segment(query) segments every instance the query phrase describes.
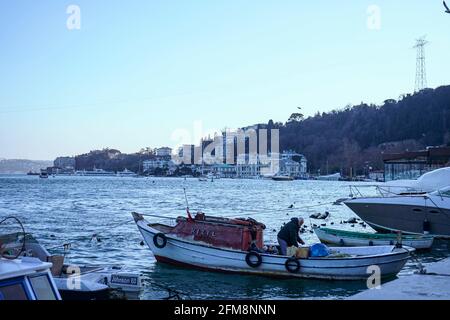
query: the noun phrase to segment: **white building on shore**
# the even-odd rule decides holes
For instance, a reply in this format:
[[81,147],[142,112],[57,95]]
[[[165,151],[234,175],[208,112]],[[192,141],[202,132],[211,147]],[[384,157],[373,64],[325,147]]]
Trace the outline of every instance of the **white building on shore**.
[[159,157],[170,157],[172,154],[172,149],[168,147],[160,147],[162,148],[157,148],[155,151],[156,156]]
[[280,155],[279,170],[279,174],[291,176],[295,178],[307,178],[307,160],[305,156],[301,154],[291,151],[285,151]]

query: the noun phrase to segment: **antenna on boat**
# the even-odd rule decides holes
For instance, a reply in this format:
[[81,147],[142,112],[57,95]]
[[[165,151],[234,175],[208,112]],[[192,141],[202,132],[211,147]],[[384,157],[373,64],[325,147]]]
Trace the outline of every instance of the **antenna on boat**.
[[187,197],[186,192],[186,188],[183,188],[185,198],[186,206],[187,210],[189,210],[189,206]]
[[185,187],[183,188],[186,204],[186,211],[188,216],[188,220],[190,221],[194,220],[193,219],[189,211],[189,206],[186,192],[186,188]]

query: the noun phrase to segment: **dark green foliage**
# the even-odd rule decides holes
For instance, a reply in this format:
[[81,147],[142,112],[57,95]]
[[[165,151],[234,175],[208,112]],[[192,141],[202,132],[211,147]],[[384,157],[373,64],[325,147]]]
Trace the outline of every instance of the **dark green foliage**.
[[118,171],[123,171],[125,168],[137,173],[142,171],[142,161],[151,159],[155,156],[151,153],[144,153],[124,154],[117,150],[113,149],[105,149],[101,150],[97,150],[81,155],[75,157],[76,166],[75,170],[91,170],[94,168],[117,172]]
[[426,146],[448,144],[450,140],[450,85],[433,89],[428,89],[416,94],[404,96],[400,101],[386,100],[382,106],[362,104],[355,106],[316,115],[300,121],[292,121],[292,117],[288,122],[280,127],[280,150],[291,149],[304,154],[308,160],[309,171],[316,173],[319,168],[322,174],[340,171],[346,175],[352,167],[354,173],[363,174],[368,166],[374,169],[382,169],[381,152],[386,151],[400,152],[407,148],[422,148]]

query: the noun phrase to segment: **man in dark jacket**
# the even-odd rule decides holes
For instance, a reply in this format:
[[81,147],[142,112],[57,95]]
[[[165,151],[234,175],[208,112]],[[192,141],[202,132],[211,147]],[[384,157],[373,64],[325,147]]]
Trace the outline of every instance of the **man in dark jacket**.
[[283,226],[277,236],[279,245],[280,245],[282,255],[286,255],[287,247],[294,246],[298,247],[298,243],[305,244],[305,242],[299,237],[298,233],[300,229],[304,222],[303,218],[292,218],[290,222]]

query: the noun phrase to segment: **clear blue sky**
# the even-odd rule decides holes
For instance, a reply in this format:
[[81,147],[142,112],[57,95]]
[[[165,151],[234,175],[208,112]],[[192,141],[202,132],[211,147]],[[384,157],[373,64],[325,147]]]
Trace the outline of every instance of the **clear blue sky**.
[[[450,84],[450,15],[444,14],[441,0],[352,1],[198,0],[133,0],[127,1],[75,0],[69,1],[47,0],[0,0],[0,158],[52,159],[59,155],[73,155],[104,147],[117,148],[123,152],[134,152],[145,146],[175,145],[171,137],[176,129],[193,130],[194,121],[202,121],[203,130],[239,127],[269,120],[284,122],[300,105],[306,115],[362,102],[377,103],[414,91],[415,67],[414,39],[426,34],[430,43],[426,49],[429,88]],[[81,8],[81,30],[68,30],[66,9],[72,3]],[[367,27],[367,7],[374,4],[381,8],[381,30],[372,30]]]

